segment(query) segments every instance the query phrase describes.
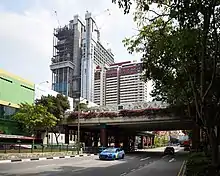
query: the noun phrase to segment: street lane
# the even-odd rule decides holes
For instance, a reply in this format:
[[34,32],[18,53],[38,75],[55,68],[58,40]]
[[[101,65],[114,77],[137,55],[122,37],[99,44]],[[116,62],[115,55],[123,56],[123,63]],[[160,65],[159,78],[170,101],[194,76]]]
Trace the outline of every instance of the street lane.
[[148,175],[153,176],[162,176],[160,175],[167,176],[178,176],[180,171],[181,167],[182,166],[187,154],[181,150],[173,157],[164,157],[157,161],[145,166],[138,169],[134,170],[127,174],[125,175],[128,176],[144,176]]
[[[0,164],[0,176],[37,176],[35,175],[44,176],[56,176],[60,175],[73,176],[94,176],[92,175],[101,176],[120,176],[125,175],[130,173],[134,173],[139,169],[144,168],[153,164],[157,165],[157,162],[163,157],[164,162],[172,164],[176,162],[173,157],[169,156],[164,157],[162,152],[156,152],[158,151],[151,152],[147,152],[141,151],[143,152],[136,152],[132,154],[127,154],[124,160],[120,160],[110,161],[100,161],[97,156],[80,157],[76,158],[64,159],[50,160],[36,161],[28,162]],[[160,165],[160,161],[158,164]]]

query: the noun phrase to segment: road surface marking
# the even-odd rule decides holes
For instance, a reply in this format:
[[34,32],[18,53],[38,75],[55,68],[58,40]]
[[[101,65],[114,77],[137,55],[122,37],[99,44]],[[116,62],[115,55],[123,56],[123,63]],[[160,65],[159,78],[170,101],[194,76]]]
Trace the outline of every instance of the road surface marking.
[[167,157],[169,155],[166,155],[162,157],[163,159]]
[[170,162],[177,161],[174,159],[176,158],[173,158],[168,161]]
[[88,168],[82,168],[78,169],[72,170],[72,172],[76,172],[81,171],[86,169]]
[[123,173],[121,174],[120,175],[120,176],[124,176],[128,173]]
[[145,158],[140,159],[140,161],[143,161],[151,158],[149,157]]
[[[58,164],[47,164],[49,165],[44,165],[36,166],[36,168],[48,167],[52,166],[56,166]],[[28,169],[32,169],[34,168],[30,168]]]
[[182,172],[183,168],[185,164],[185,160],[184,160],[179,171],[178,175],[176,176],[180,176]]

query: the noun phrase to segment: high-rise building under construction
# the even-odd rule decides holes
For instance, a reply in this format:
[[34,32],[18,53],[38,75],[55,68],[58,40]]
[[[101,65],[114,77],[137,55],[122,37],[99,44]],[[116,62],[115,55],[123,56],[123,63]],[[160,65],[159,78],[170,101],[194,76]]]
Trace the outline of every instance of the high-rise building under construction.
[[96,66],[105,65],[109,65],[114,63],[114,55],[112,54],[110,49],[105,49],[100,41],[100,32],[98,27],[95,21],[92,17],[91,13],[87,12],[85,16],[85,22],[77,15],[70,21],[68,25],[54,29],[53,48],[53,53],[52,62],[50,66],[52,73],[52,89],[63,94],[64,94],[74,98],[76,104],[80,97],[87,99],[89,101],[94,102],[94,73]]

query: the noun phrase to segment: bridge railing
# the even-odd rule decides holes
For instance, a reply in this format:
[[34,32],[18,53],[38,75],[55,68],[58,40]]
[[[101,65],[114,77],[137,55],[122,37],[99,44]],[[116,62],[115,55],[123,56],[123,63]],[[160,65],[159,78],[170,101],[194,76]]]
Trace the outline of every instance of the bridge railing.
[[[177,116],[175,112],[174,114],[171,109],[166,108],[160,109],[162,108],[146,108],[148,109],[130,110],[121,110],[117,112],[108,111],[100,112],[83,112],[79,114],[79,113],[75,111],[71,112],[68,112],[66,115],[68,121],[73,121],[79,118],[78,117],[80,114],[80,119],[84,119],[101,118],[113,118],[111,119],[122,117],[139,117],[143,116],[148,117],[153,117],[157,116],[164,117],[170,116],[168,117],[173,117]],[[182,116],[180,112],[179,114],[178,117]]]

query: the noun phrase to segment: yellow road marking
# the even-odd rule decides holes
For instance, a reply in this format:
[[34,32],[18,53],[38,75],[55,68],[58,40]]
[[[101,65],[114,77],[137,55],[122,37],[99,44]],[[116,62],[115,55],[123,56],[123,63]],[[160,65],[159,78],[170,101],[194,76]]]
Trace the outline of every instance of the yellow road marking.
[[185,164],[185,160],[184,160],[181,166],[179,173],[178,172],[177,176],[180,176],[182,172],[183,168]]

